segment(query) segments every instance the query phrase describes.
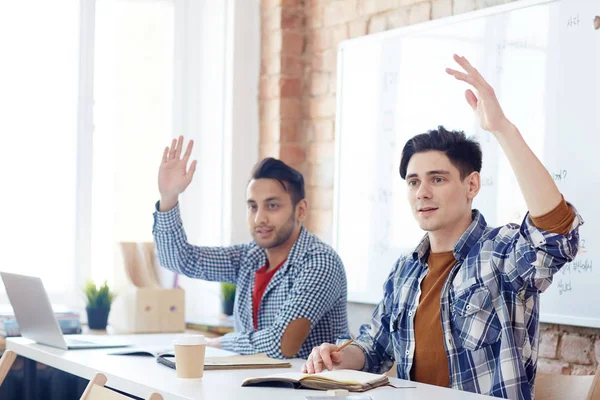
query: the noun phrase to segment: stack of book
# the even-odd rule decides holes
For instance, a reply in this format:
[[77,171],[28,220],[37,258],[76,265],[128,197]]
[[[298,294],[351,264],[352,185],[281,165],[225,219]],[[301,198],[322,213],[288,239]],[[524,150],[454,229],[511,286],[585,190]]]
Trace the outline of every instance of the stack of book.
[[[53,310],[63,334],[77,334],[81,333],[81,326],[79,313],[70,310],[63,306],[58,306],[52,305]],[[0,336],[9,337],[20,336],[19,327],[12,308],[9,304],[8,306],[0,306]]]

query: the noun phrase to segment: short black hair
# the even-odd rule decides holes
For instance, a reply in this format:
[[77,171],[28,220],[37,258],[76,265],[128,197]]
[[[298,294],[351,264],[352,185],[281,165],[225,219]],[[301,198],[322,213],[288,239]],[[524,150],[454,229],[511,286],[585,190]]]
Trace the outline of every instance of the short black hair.
[[300,172],[284,163],[283,161],[270,157],[268,157],[257,163],[252,172],[251,179],[275,179],[282,185],[285,191],[290,193],[290,194],[294,208],[299,201],[305,198],[304,178]]
[[451,163],[459,170],[461,179],[463,179],[474,171],[480,172],[482,165],[482,153],[480,145],[477,141],[471,138],[467,138],[463,131],[451,131],[447,130],[442,126],[438,126],[438,128],[415,136],[407,141],[403,149],[401,159],[399,171],[402,179],[406,179],[407,169],[408,164],[412,156],[416,153],[431,151],[441,151],[449,158]]

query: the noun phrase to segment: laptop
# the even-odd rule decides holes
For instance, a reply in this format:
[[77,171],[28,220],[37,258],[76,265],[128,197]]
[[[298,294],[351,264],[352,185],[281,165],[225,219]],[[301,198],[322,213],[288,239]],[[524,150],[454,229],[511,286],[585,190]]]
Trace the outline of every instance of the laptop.
[[109,340],[83,340],[73,339],[72,336],[82,337],[80,335],[63,335],[53,310],[47,293],[40,278],[4,272],[0,272],[1,277],[18,324],[20,332],[22,337],[33,340],[38,343],[66,350],[81,349],[116,348],[131,346],[129,344],[114,342],[115,337],[105,337]]

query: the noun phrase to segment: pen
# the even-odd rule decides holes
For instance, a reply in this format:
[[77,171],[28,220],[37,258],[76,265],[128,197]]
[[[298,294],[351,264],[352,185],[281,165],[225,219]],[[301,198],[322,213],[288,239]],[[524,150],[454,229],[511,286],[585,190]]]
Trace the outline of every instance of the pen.
[[340,351],[352,343],[353,343],[354,340],[352,338],[345,343],[340,346],[337,347],[334,351],[334,352],[338,352]]

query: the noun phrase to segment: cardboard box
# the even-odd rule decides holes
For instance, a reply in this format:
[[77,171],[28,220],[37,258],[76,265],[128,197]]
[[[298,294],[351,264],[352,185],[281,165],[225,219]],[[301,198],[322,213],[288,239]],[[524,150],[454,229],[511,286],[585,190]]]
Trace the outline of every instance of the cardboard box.
[[173,289],[151,288],[132,288],[126,292],[118,294],[112,305],[108,323],[120,333],[164,333],[183,332],[185,328],[185,291],[180,288]]

